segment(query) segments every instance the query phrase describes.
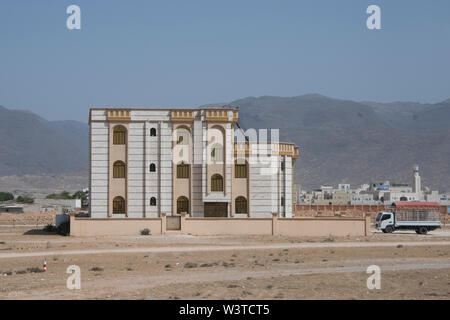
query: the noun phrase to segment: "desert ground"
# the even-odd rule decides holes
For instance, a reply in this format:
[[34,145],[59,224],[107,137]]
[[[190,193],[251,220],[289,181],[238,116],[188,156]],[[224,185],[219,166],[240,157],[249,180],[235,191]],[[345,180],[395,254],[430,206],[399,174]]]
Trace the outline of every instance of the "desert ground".
[[[321,238],[293,238],[262,236],[194,236],[171,233],[160,236],[127,236],[82,238],[61,236],[42,231],[43,225],[22,225],[0,224],[0,299],[450,299],[450,228],[444,228],[431,232],[427,235],[418,235],[413,232],[398,232],[391,234],[375,233],[369,237]],[[369,265],[378,265],[381,270],[381,289],[368,290],[366,283],[368,276],[366,270]],[[69,275],[66,271],[70,265],[78,265],[81,270],[81,289],[68,290],[65,284]],[[44,259],[48,270],[42,273]]]

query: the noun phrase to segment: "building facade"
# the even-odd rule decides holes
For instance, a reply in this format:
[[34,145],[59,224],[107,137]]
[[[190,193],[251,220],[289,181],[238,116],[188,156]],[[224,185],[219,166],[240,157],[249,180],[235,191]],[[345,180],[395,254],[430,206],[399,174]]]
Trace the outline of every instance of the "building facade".
[[89,210],[92,218],[135,218],[158,217],[163,213],[169,216],[185,213],[192,217],[270,217],[274,211],[285,217],[292,217],[294,187],[293,182],[294,164],[299,155],[299,148],[290,143],[252,141],[236,139],[238,108],[176,109],[141,109],[91,108],[89,117],[90,131],[90,197]]

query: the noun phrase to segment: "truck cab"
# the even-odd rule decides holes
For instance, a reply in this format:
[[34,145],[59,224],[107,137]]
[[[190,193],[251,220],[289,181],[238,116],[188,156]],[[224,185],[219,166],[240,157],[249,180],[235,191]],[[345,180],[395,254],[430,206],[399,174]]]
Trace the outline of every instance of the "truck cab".
[[395,227],[394,214],[391,212],[379,212],[377,215],[375,222],[375,225],[378,230],[382,230],[385,233],[390,233],[394,231]]

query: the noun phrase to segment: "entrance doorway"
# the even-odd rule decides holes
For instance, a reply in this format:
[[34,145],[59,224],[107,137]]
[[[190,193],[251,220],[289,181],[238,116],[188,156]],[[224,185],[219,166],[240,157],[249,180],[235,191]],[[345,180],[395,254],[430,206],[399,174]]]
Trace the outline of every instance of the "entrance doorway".
[[228,217],[227,209],[228,205],[228,203],[224,202],[205,202],[204,205],[204,216],[207,217]]

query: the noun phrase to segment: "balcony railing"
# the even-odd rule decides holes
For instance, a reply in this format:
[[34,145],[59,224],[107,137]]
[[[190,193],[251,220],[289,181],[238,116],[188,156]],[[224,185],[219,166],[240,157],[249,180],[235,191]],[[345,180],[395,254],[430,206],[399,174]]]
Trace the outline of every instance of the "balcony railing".
[[277,154],[281,155],[290,156],[296,159],[299,157],[299,147],[297,147],[291,143],[260,143],[256,143],[234,142],[234,153],[235,155],[239,154],[243,154],[247,155],[251,154],[264,153],[275,155]]
[[195,112],[193,111],[172,111],[171,114],[171,120],[174,121],[193,121],[195,117]]
[[107,120],[112,121],[127,121],[131,120],[130,112],[129,110],[125,110],[116,109],[112,110],[108,110],[107,113]]
[[227,121],[231,120],[229,118],[228,110],[206,110],[205,116],[205,120],[208,121]]

